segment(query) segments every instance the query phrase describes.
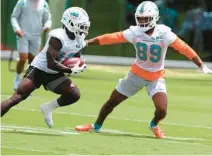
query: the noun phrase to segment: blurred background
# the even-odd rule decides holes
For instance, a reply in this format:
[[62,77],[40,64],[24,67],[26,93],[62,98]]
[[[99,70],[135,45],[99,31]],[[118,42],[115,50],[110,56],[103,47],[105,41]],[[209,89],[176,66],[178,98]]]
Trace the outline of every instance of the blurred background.
[[[160,20],[159,22],[171,27],[174,32],[187,42],[190,46],[194,48],[204,61],[212,62],[212,46],[211,42],[212,30],[212,0],[152,0],[157,4],[160,10]],[[72,6],[76,6],[83,7],[89,14],[91,22],[90,32],[88,38],[94,37],[101,34],[127,29],[131,25],[135,25],[134,14],[137,5],[144,0],[48,0],[49,5],[52,16],[52,23],[53,21],[52,29],[59,27],[61,27],[60,19],[65,9]],[[10,20],[10,16],[14,7],[18,0],[1,0],[1,51],[10,50],[16,50],[16,38],[11,26]],[[101,47],[93,46],[89,47],[84,53],[90,55],[118,56],[127,57],[134,57],[135,53],[132,44],[123,44],[121,45],[117,45]],[[167,54],[167,59],[174,60],[182,60],[187,59],[170,49]],[[42,48],[46,40],[47,34],[43,34]]]

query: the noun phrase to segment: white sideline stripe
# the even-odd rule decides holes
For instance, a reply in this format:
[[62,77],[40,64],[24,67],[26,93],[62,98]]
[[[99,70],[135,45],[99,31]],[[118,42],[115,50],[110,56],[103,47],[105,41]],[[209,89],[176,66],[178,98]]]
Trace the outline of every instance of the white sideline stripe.
[[205,144],[200,143],[192,142],[194,143],[190,142],[186,142],[172,141],[166,141],[163,143],[170,144],[185,144],[189,145],[187,144],[192,145],[190,144],[195,145],[210,146]]
[[64,135],[78,135],[81,133],[75,132],[66,131],[58,130],[52,130],[39,127],[35,127],[23,126],[7,125],[2,125],[1,128],[2,131],[9,131],[24,132],[32,133],[43,134],[49,134]]
[[[7,125],[2,125],[1,128],[4,131],[13,131],[22,132],[37,133],[55,134],[65,135],[80,134],[84,134],[82,133],[66,131],[56,130],[51,130],[43,128],[37,127],[25,126]],[[117,130],[107,129],[103,129],[102,132],[110,133],[115,134],[120,134],[131,135],[143,137],[143,136],[154,137],[151,135],[139,133],[129,132]],[[194,138],[188,137],[190,138],[178,137],[172,137],[168,136],[165,138],[169,139],[176,140],[192,141],[190,140],[197,141],[203,141],[206,139],[198,138]],[[64,129],[69,130],[74,130],[74,128],[72,127],[67,127]],[[200,144],[203,145],[205,144]],[[193,144],[192,142],[191,144]]]
[[[212,129],[212,127],[208,126],[194,125],[188,125],[175,123],[163,122],[163,124],[176,126],[189,127],[193,128],[197,128]],[[63,114],[70,115],[79,116],[88,117],[95,118],[98,116],[94,115],[83,114],[77,113],[61,112],[54,112],[54,113],[59,114]],[[145,120],[134,119],[126,118],[110,117],[107,118],[111,119],[120,120],[131,121],[136,122],[149,123],[149,121]],[[17,110],[25,111],[40,112],[40,110],[36,109],[29,109],[23,108],[13,107],[15,108],[11,108]]]
[[[153,135],[144,134],[140,133],[130,132],[123,131],[110,129],[103,129],[100,131],[104,133],[104,132],[108,133],[117,134],[132,135],[136,136],[145,137],[143,136],[153,137]],[[166,139],[179,140],[183,140],[187,141],[185,140],[189,141],[193,140],[198,141],[203,141],[207,139],[199,138],[194,138],[188,137],[190,138],[184,137],[176,137],[166,136]],[[71,127],[67,127],[65,129],[69,130],[73,130],[75,129]]]
[[61,151],[60,153],[55,151],[50,151],[37,149],[27,148],[18,147],[6,146],[1,146],[1,148],[13,149],[18,150],[28,151],[37,152],[47,152],[56,154],[61,155]]

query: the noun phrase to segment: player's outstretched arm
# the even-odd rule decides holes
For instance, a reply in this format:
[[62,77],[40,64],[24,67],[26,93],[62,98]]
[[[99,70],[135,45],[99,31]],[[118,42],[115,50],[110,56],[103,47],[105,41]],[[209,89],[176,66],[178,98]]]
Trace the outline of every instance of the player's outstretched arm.
[[117,44],[129,42],[124,38],[123,32],[116,32],[114,33],[106,34],[90,39],[87,41],[87,45],[106,45]]
[[188,58],[195,63],[198,67],[202,69],[203,73],[208,74],[208,73],[212,74],[212,70],[207,67],[203,62],[201,59],[193,49],[182,40],[179,38],[177,38],[173,43],[169,45],[171,47],[177,51],[181,54],[185,55]]
[[51,38],[49,42],[49,47],[47,51],[47,64],[48,68],[59,72],[63,72],[70,73],[72,72],[71,68],[68,67],[62,64],[55,59],[58,57],[58,56],[60,52],[61,47],[62,49],[62,45],[61,41],[56,38],[52,37]]

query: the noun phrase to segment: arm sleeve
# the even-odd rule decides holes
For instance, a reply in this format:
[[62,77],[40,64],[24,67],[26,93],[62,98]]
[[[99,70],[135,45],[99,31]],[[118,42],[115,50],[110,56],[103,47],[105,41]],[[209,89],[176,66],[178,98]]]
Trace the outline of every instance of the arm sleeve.
[[105,34],[97,37],[98,40],[100,45],[106,45],[115,44],[124,43],[128,42],[125,38],[123,34],[123,32],[114,32],[116,33]]
[[16,32],[20,30],[21,30],[21,29],[19,25],[18,20],[19,19],[21,15],[22,5],[23,1],[22,3],[21,0],[19,0],[16,4],[11,15],[11,24],[13,28],[14,32]]
[[188,45],[182,40],[179,38],[177,38],[173,43],[169,45],[171,47],[180,53],[180,54],[184,55],[191,60],[196,56],[197,56],[197,53]]
[[45,11],[43,17],[43,29],[50,28],[51,28],[52,23],[50,10],[49,9],[48,3],[46,2],[45,1],[44,8],[45,6]]

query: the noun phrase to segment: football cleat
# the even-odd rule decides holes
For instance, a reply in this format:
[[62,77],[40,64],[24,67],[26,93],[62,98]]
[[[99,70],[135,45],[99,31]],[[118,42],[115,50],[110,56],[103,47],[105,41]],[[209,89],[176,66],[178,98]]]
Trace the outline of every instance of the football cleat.
[[53,111],[50,111],[47,104],[44,104],[40,106],[40,109],[44,117],[45,121],[45,122],[50,129],[53,125],[52,112]]
[[96,130],[93,124],[87,124],[85,125],[79,125],[75,127],[75,130],[81,132],[86,132],[90,131],[99,132],[97,133],[101,132],[101,128],[97,129]]
[[155,127],[150,127],[150,128],[154,134],[156,138],[162,139],[166,137],[164,132],[163,132],[159,126],[153,126]]

